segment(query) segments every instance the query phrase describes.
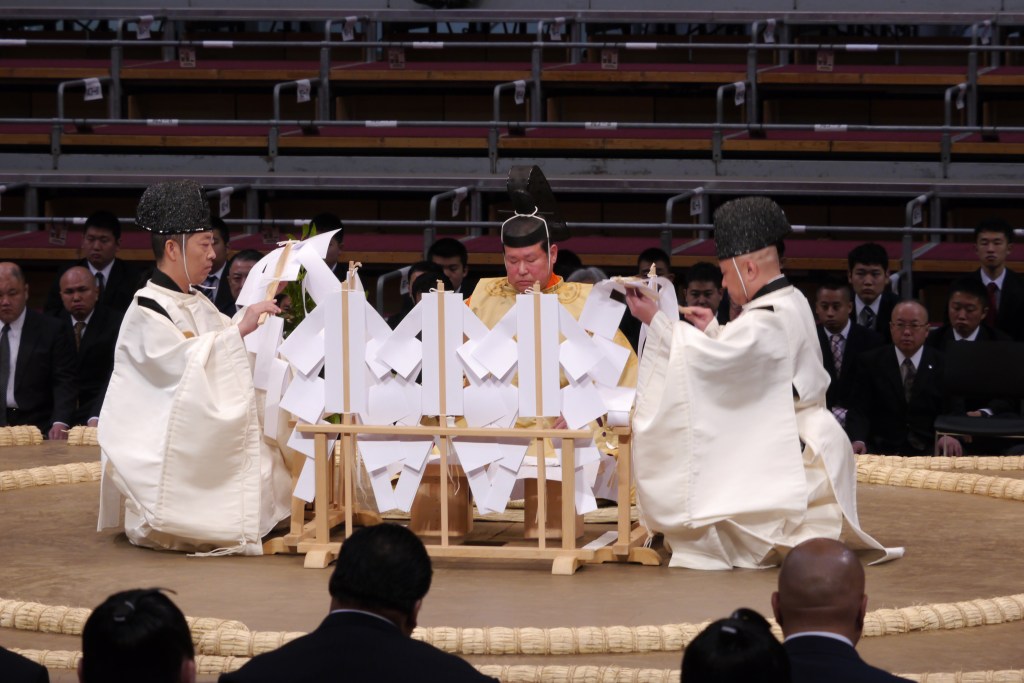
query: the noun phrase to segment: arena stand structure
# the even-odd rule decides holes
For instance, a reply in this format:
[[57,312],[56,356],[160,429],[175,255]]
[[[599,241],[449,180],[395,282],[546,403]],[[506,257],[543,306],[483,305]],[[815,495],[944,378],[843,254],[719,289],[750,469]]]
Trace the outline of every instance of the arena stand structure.
[[169,176],[196,176],[210,191],[212,208],[239,231],[230,248],[264,247],[322,210],[332,210],[346,221],[345,257],[363,262],[368,275],[384,276],[378,307],[395,305],[396,268],[418,259],[433,236],[450,235],[466,241],[477,274],[501,265],[495,227],[508,213],[502,178],[513,163],[540,163],[551,181],[575,235],[565,246],[611,272],[628,271],[646,246],[666,247],[677,267],[712,258],[709,218],[716,205],[739,194],[768,194],[781,202],[800,234],[789,245],[786,268],[798,277],[843,270],[848,249],[868,238],[886,244],[906,294],[923,295],[935,314],[941,312],[950,275],[977,267],[969,228],[992,214],[1022,225],[1017,168],[1024,151],[1024,76],[1017,27],[1024,21],[1024,5],[972,3],[972,11],[909,1],[892,13],[881,3],[849,13],[833,1],[768,3],[757,13],[720,2],[714,11],[665,8],[676,3],[640,2],[625,11],[591,0],[551,10],[538,3],[480,2],[471,8],[431,10],[414,3],[304,3],[307,9],[270,8],[253,3],[180,7],[4,7],[0,38],[0,229],[0,253],[27,264],[37,294],[44,292],[57,262],[76,256],[81,218],[102,205],[127,219],[121,257],[149,261],[147,240],[130,226],[135,201],[145,184]]

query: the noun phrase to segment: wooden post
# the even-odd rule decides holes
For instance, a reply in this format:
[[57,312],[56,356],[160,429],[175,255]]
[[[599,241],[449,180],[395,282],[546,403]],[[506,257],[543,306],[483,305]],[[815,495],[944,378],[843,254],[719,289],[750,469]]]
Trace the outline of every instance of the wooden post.
[[[535,282],[533,286],[534,319],[535,407],[538,423],[544,420],[542,381],[543,380],[542,365],[541,322],[541,291],[539,282]],[[538,521],[539,535],[538,547],[542,549],[546,547],[547,526],[547,503],[545,441],[542,437],[535,440],[538,471],[537,488]]]
[[[296,242],[293,239],[286,242],[284,250],[276,265],[274,278],[272,282],[268,284],[264,301],[272,301],[276,296],[278,287],[280,283],[280,279],[282,275],[293,246]],[[264,311],[258,319],[258,325],[264,324],[269,314]]]
[[575,439],[565,437],[562,441],[562,455],[561,466],[562,484],[561,488],[562,496],[561,522],[562,530],[562,548],[567,549],[575,548],[576,540],[575,482]]
[[[437,284],[438,304],[437,308],[439,371],[439,414],[438,418],[440,426],[447,426],[446,387],[444,296],[444,283],[438,279]],[[440,485],[441,525],[441,546],[449,546],[449,501],[448,492],[449,488],[448,475],[449,451],[449,436],[441,435],[439,439],[440,451],[440,469],[439,473]]]

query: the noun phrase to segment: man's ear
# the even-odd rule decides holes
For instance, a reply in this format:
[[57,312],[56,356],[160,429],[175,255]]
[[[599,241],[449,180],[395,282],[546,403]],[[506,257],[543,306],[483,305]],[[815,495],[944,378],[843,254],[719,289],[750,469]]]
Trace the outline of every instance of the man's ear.
[[558,247],[557,244],[552,243],[549,247],[550,261],[553,265],[557,260]]
[[189,658],[182,661],[181,674],[181,683],[195,683],[196,679],[196,664],[194,659]]

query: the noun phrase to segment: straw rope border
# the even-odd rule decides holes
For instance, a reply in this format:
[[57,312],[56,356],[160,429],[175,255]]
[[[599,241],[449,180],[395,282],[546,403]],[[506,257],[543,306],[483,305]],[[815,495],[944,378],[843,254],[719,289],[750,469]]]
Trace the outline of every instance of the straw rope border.
[[[665,625],[537,628],[533,627],[498,627],[476,628],[446,627],[418,627],[413,634],[414,638],[452,654],[463,655],[557,655],[632,654],[682,651],[710,622]],[[952,630],[1024,621],[1024,593],[988,599],[874,610],[866,615],[862,637],[882,637],[917,632]],[[211,656],[250,657],[270,651],[305,634],[296,632],[251,631],[240,621],[187,617],[198,653]],[[0,627],[78,636],[92,610],[12,600],[0,600]],[[773,622],[773,633],[781,639],[781,629]]]
[[875,455],[857,455],[857,465],[883,465],[916,469],[943,470],[992,470],[1011,471],[1024,470],[1024,456],[964,456],[960,457],[942,456],[897,456]]
[[25,489],[41,486],[72,484],[99,481],[101,476],[101,466],[99,461],[34,467],[27,469],[0,471],[0,492]]
[[972,494],[993,498],[1018,501],[1024,501],[1024,479],[1018,479],[957,472],[939,471],[867,463],[858,465],[857,482],[890,486]]

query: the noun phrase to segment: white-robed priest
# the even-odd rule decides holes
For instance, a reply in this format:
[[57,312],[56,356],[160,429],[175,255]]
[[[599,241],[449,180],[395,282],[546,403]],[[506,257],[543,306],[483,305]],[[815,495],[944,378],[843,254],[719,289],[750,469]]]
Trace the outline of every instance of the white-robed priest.
[[755,568],[776,565],[793,546],[814,536],[840,539],[876,560],[901,556],[903,549],[887,550],[860,529],[857,511],[855,458],[848,438],[824,403],[830,376],[825,372],[808,301],[781,273],[777,244],[792,230],[781,208],[765,197],[747,197],[723,204],[714,215],[716,252],[730,300],[742,305],[742,313],[733,321],[721,327],[710,309],[695,308],[683,313],[692,324],[671,320],[650,300],[631,292],[627,300],[633,314],[650,327],[640,367],[633,427],[637,498],[649,530],[662,533],[673,554],[669,565],[699,569]]
[[101,529],[118,524],[120,493],[124,498],[125,531],[130,541],[139,546],[192,552],[262,554],[261,538],[289,514],[291,487],[289,469],[280,449],[262,436],[262,406],[253,385],[252,366],[242,338],[256,329],[260,314],[280,312],[272,301],[251,305],[232,320],[220,313],[210,299],[195,288],[207,278],[214,256],[208,201],[200,185],[188,179],[155,184],[146,189],[137,207],[137,224],[150,232],[157,265],[152,278],[136,294],[125,315],[116,346],[114,367],[102,410],[98,436],[104,463],[99,525]]

